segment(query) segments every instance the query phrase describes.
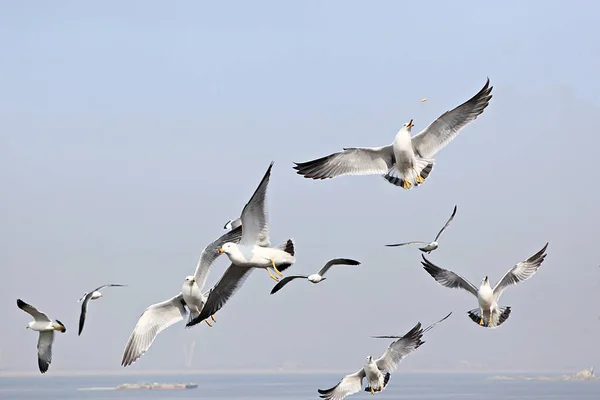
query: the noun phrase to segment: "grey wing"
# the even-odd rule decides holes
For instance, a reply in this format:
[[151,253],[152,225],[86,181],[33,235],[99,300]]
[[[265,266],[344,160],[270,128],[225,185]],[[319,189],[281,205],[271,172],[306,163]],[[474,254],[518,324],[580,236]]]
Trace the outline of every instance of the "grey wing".
[[334,259],[332,259],[327,262],[318,272],[317,274],[321,276],[322,276],[334,265],[350,265],[354,266],[356,265],[360,265],[360,262],[352,259],[338,258]]
[[412,138],[413,148],[417,156],[425,158],[430,158],[447,145],[451,140],[455,138],[466,125],[477,118],[484,110],[488,106],[489,102],[492,97],[491,92],[493,88],[489,86],[489,77],[483,88],[473,97],[452,110],[446,112],[439,117],[427,127]]
[[50,320],[45,313],[38,311],[35,307],[30,305],[31,304],[26,303],[20,299],[17,299],[17,304],[18,308],[19,308],[31,315],[35,320],[36,321],[46,322],[50,322]]
[[200,256],[194,275],[197,284],[200,289],[204,287],[211,267],[214,262],[220,255],[218,251],[222,245],[228,242],[239,243],[242,236],[242,227],[239,226],[224,234],[204,248]]
[[[426,328],[422,331],[423,334],[430,330],[438,324],[446,319],[453,313],[451,312],[448,314],[440,320],[432,324]],[[401,337],[403,336],[373,336],[371,337],[376,338],[395,339],[403,338]]]
[[457,206],[455,205],[451,216],[436,236],[434,240],[435,241],[437,242],[441,235],[444,231],[450,224],[454,218],[455,215],[457,210]]
[[495,298],[498,299],[502,293],[507,287],[526,280],[535,274],[544,260],[546,256],[545,252],[549,243],[546,243],[542,249],[528,259],[517,264],[507,272],[494,288],[493,290]]
[[39,333],[39,335],[37,347],[38,351],[38,363],[39,369],[41,373],[45,373],[47,371],[52,359],[52,346],[54,338],[54,331],[44,331]]
[[180,294],[166,301],[149,306],[140,317],[133,331],[130,336],[125,348],[121,365],[127,366],[133,363],[147,351],[159,333],[170,326],[184,319],[187,313],[181,292]]
[[362,382],[365,375],[364,369],[362,369],[353,374],[347,375],[336,385],[328,389],[318,389],[319,397],[328,400],[340,400],[346,397],[346,396],[354,394],[358,392],[362,389]]
[[279,291],[281,289],[289,282],[292,280],[299,278],[303,278],[305,279],[309,277],[307,276],[288,276],[279,281],[273,288],[270,293],[272,295]]
[[267,170],[260,183],[247,204],[244,207],[241,214],[241,223],[243,227],[242,237],[239,244],[248,245],[261,244],[269,241],[268,218],[266,199],[266,192],[270,177],[273,162],[271,162]]
[[239,226],[241,226],[241,218],[238,218],[234,220],[230,220],[224,225],[224,229],[226,229],[231,230],[236,228]]
[[420,321],[417,325],[401,338],[391,343],[382,356],[376,360],[377,367],[383,372],[392,372],[396,370],[400,361],[424,343],[421,339],[423,334],[423,330]]
[[430,262],[424,255],[422,255],[423,261],[421,262],[427,272],[439,283],[443,286],[450,288],[459,288],[467,291],[477,297],[478,289],[471,283],[461,276],[452,271],[443,269]]
[[390,247],[395,247],[407,245],[414,244],[425,244],[423,245],[429,244],[429,242],[415,241],[409,241],[411,242],[406,242],[402,243],[385,245],[385,246]]
[[87,307],[89,300],[92,296],[93,292],[87,294],[84,298],[82,303],[79,322],[79,326],[78,335],[81,335],[84,325],[87,312]]
[[254,268],[239,267],[231,264],[219,281],[210,292],[205,304],[199,315],[188,322],[186,326],[190,327],[199,323],[211,316],[221,309],[228,300],[238,291]]
[[300,163],[295,163],[294,169],[296,169],[298,174],[310,179],[325,179],[348,175],[365,175],[386,174],[395,164],[395,159],[391,145],[387,146],[374,148],[344,148],[344,152],[338,152],[321,158],[306,162]]
[[95,291],[99,291],[104,288],[109,287],[125,287],[128,285],[118,284],[105,284],[93,290],[92,293]]

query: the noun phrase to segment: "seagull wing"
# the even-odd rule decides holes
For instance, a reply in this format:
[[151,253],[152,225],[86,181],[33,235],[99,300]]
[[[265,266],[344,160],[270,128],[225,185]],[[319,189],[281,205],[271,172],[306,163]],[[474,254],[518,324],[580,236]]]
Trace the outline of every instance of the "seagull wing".
[[220,255],[218,251],[225,243],[229,242],[238,243],[242,236],[242,227],[239,226],[224,234],[204,248],[199,259],[194,275],[196,283],[201,290],[206,283],[207,278],[211,267],[214,262]]
[[496,300],[498,300],[505,289],[510,286],[526,280],[535,274],[544,260],[546,256],[545,252],[549,243],[546,243],[542,249],[528,259],[517,264],[507,272],[494,288],[493,290]]
[[273,288],[270,293],[272,295],[274,294],[284,287],[289,281],[299,278],[303,278],[307,280],[308,276],[288,276],[279,281]]
[[133,331],[130,336],[125,348],[121,365],[126,366],[131,365],[148,350],[159,333],[170,326],[184,319],[187,313],[182,293],[166,301],[149,306],[140,317]]
[[417,156],[424,158],[429,158],[433,156],[447,145],[451,140],[455,138],[466,125],[477,118],[481,114],[488,105],[492,97],[491,92],[493,88],[489,86],[489,77],[483,88],[473,97],[452,110],[446,112],[439,117],[427,127],[412,138],[412,142],[414,150]]
[[87,306],[90,299],[93,293],[93,291],[92,291],[85,296],[82,302],[80,315],[79,322],[79,328],[78,335],[81,335],[84,326],[87,310]]
[[47,371],[52,359],[52,346],[54,338],[54,331],[41,331],[39,335],[37,347],[38,351],[38,363],[39,369],[42,374]]
[[320,398],[328,400],[340,400],[346,397],[346,396],[354,394],[358,392],[362,389],[362,383],[363,379],[366,375],[364,369],[362,369],[357,372],[353,374],[347,375],[335,386],[331,388],[327,389],[318,389],[318,393],[320,394]]
[[270,177],[273,162],[271,162],[265,174],[257,188],[247,204],[243,208],[241,216],[241,222],[243,229],[242,237],[240,241],[240,245],[246,245],[251,246],[256,244],[261,245],[268,245],[269,241],[268,216],[266,201],[266,192]]
[[241,267],[231,264],[219,281],[210,292],[205,304],[199,315],[188,322],[186,326],[189,327],[201,322],[221,309],[228,300],[238,291],[254,268]]
[[434,240],[435,241],[437,242],[441,235],[444,231],[450,224],[454,218],[455,215],[457,210],[457,206],[455,205],[451,216],[446,223],[438,233]]
[[118,284],[105,284],[93,290],[92,293],[95,291],[99,291],[104,288],[109,287],[125,287],[128,285]]
[[443,286],[450,288],[459,288],[467,291],[477,297],[478,289],[471,283],[461,276],[452,271],[443,269],[430,262],[424,255],[422,255],[423,261],[421,262],[427,272],[439,283]]
[[318,272],[317,274],[321,276],[322,276],[334,265],[350,265],[354,266],[356,265],[360,265],[360,262],[352,259],[338,258],[334,259],[332,259],[327,262]]
[[[423,334],[430,330],[435,326],[449,317],[452,313],[451,311],[450,313],[440,320],[432,324],[423,330]],[[403,337],[401,336],[371,336],[374,338],[396,339],[399,339]]]
[[424,343],[421,339],[423,334],[423,329],[421,328],[421,324],[419,321],[409,332],[399,339],[391,343],[382,356],[375,361],[379,370],[385,374],[385,372],[394,372],[402,359],[415,350]]
[[321,158],[306,162],[300,163],[295,163],[294,169],[296,169],[298,174],[310,179],[325,179],[348,175],[365,175],[386,174],[395,164],[395,159],[391,145],[374,148],[344,148],[342,152],[338,152]]
[[34,307],[27,303],[26,303],[20,299],[17,299],[17,304],[18,308],[19,308],[31,315],[35,320],[35,321],[44,322],[51,322],[51,321],[47,316],[45,313],[39,311]]
[[414,244],[429,244],[428,242],[416,241],[409,241],[411,242],[407,242],[396,244],[392,244],[386,245],[384,246],[391,247],[395,247],[407,245]]

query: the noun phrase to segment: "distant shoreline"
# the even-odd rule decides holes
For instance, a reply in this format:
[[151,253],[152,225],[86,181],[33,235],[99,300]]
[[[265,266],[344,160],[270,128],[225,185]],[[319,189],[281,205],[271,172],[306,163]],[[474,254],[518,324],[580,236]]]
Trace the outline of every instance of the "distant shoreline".
[[[123,377],[130,376],[171,376],[184,375],[188,376],[195,375],[296,375],[335,374],[348,374],[347,370],[305,370],[263,369],[251,370],[247,369],[217,370],[135,370],[113,369],[115,370],[81,371],[66,370],[51,371],[47,374],[43,376],[37,371],[0,371],[0,378],[20,378],[53,376],[58,377],[90,377],[113,376]],[[543,371],[522,371],[516,370],[512,371],[494,370],[487,371],[477,370],[404,370],[402,374],[459,374],[496,375],[506,374],[511,375],[522,374],[526,375],[541,374],[560,375],[558,374],[572,373],[572,370]]]

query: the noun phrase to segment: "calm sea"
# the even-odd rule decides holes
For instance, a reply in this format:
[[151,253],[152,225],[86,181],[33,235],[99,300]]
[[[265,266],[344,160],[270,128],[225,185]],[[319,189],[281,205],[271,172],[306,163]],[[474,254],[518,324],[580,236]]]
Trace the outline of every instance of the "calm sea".
[[[317,388],[327,388],[336,384],[341,377],[339,374],[299,375],[279,374],[277,375],[206,375],[99,377],[61,377],[43,376],[32,378],[0,378],[0,399],[21,400],[57,400],[80,399],[84,400],[135,399],[201,399],[206,400],[221,399],[282,399],[291,400],[318,399]],[[489,374],[433,374],[404,373],[400,371],[393,375],[387,388],[383,392],[375,394],[375,400],[394,399],[483,399],[488,400],[511,399],[535,399],[600,400],[600,381],[502,381],[488,380]],[[80,388],[90,387],[115,386],[122,383],[138,383],[141,382],[159,382],[196,383],[200,386],[196,389],[160,391],[144,390],[80,390]],[[346,398],[351,399],[373,399],[369,393],[362,392]]]

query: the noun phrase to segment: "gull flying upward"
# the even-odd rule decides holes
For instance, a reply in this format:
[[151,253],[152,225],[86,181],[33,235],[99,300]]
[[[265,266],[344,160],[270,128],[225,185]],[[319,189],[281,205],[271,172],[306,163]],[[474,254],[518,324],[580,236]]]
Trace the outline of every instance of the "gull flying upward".
[[38,363],[39,369],[42,374],[46,372],[52,360],[52,346],[54,338],[54,330],[65,333],[66,329],[63,323],[58,320],[51,321],[45,313],[39,311],[34,307],[26,303],[20,299],[17,299],[17,307],[34,317],[34,321],[29,322],[26,328],[39,332],[38,345],[37,343],[38,355]]
[[270,294],[274,294],[285,286],[289,281],[299,278],[303,278],[314,284],[318,283],[328,278],[322,276],[334,265],[360,265],[360,262],[352,259],[337,258],[328,261],[317,273],[307,276],[296,275],[294,276],[289,276],[284,278],[274,286]]
[[107,284],[99,287],[88,293],[84,293],[82,297],[77,301],[82,303],[82,304],[79,322],[79,328],[78,335],[81,335],[84,325],[87,312],[87,308],[89,300],[96,300],[104,295],[99,291],[106,287],[123,287],[127,285],[115,284]]
[[418,248],[423,252],[425,252],[428,254],[437,249],[439,245],[438,241],[445,229],[449,226],[453,219],[455,215],[457,210],[457,206],[455,204],[452,214],[446,223],[438,233],[433,242],[429,242],[413,241],[403,243],[386,245],[386,246],[390,247],[394,247],[407,245],[412,244],[423,244],[426,246]]
[[392,372],[396,370],[401,360],[421,346],[425,342],[421,340],[424,333],[433,328],[433,326],[449,317],[450,313],[441,320],[422,330],[420,322],[407,333],[390,344],[382,356],[376,360],[373,360],[372,356],[367,357],[364,366],[360,370],[353,374],[346,375],[336,386],[328,389],[318,389],[321,398],[328,400],[340,400],[349,395],[357,393],[361,390],[364,377],[367,379],[367,386],[364,390],[373,394],[381,391],[387,386]]
[[268,227],[266,203],[266,192],[273,163],[272,161],[259,185],[250,199],[243,209],[240,219],[242,232],[242,237],[238,244],[232,243],[226,243],[219,249],[219,253],[226,253],[232,263],[218,282],[211,290],[205,305],[199,316],[190,321],[186,326],[192,326],[200,322],[218,311],[240,288],[253,270],[257,268],[265,268],[273,280],[279,281],[278,277],[271,273],[268,267],[273,267],[276,274],[283,276],[281,272],[290,267],[295,261],[295,251],[292,239],[288,239],[285,243],[277,247],[270,247],[269,231]]
[[435,265],[422,255],[424,269],[439,283],[443,286],[450,288],[459,288],[465,290],[474,295],[478,299],[479,307],[471,310],[467,312],[470,319],[482,326],[486,327],[495,328],[499,326],[508,319],[511,312],[511,307],[500,307],[498,304],[500,297],[506,288],[528,279],[536,273],[546,256],[545,252],[549,243],[546,243],[542,249],[526,260],[518,263],[508,271],[492,290],[487,276],[485,276],[478,290],[472,283],[452,271],[443,269]]
[[[218,250],[223,243],[240,241],[241,235],[241,226],[226,233],[207,246],[202,252],[193,276],[186,276],[181,291],[178,295],[160,303],[149,306],[140,317],[126,344],[121,365],[125,367],[130,365],[142,356],[150,347],[158,334],[172,325],[184,319],[189,308],[190,314],[190,320],[198,315],[202,309],[206,301],[208,293],[202,293],[202,289],[205,284],[211,266],[219,255]],[[212,312],[207,316],[215,320]],[[210,322],[206,322],[210,327]]]
[[346,175],[382,175],[388,182],[406,189],[420,185],[428,177],[435,163],[433,156],[453,140],[466,125],[478,117],[488,105],[492,96],[488,78],[483,88],[472,98],[452,110],[445,112],[427,127],[416,135],[411,137],[410,133],[413,126],[413,119],[401,127],[391,144],[383,147],[365,148],[345,148],[340,152],[307,162],[295,163],[294,169],[306,178],[319,179],[326,179]]

